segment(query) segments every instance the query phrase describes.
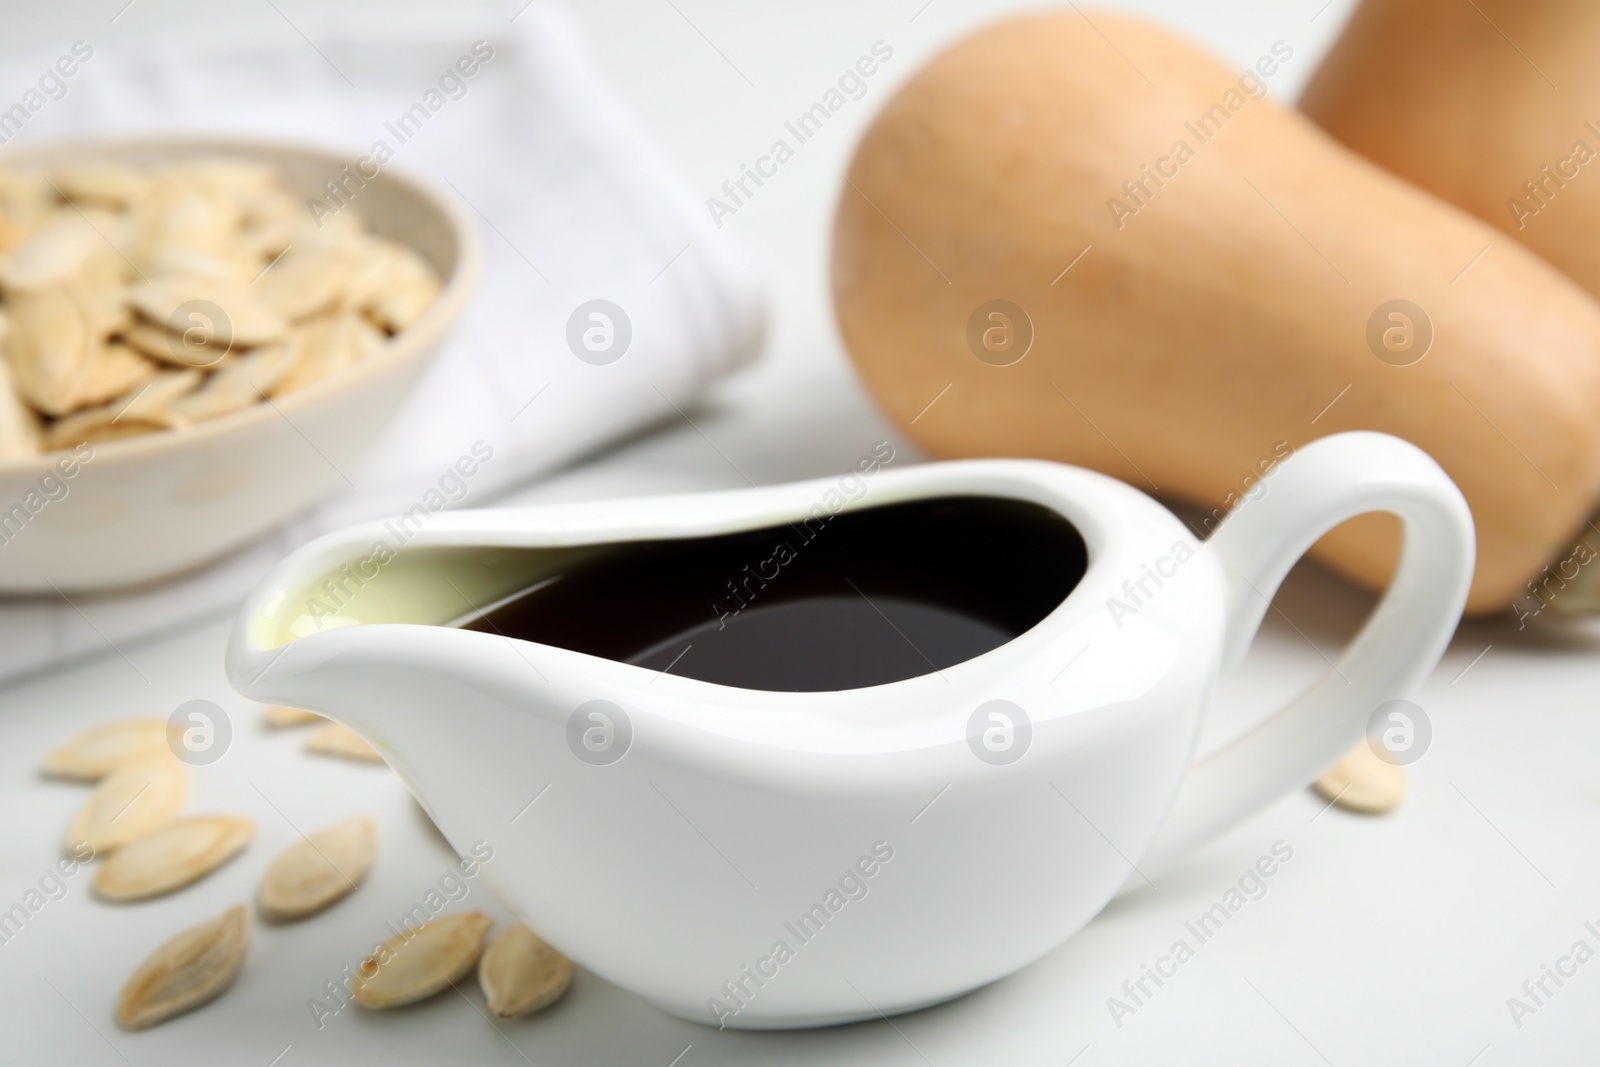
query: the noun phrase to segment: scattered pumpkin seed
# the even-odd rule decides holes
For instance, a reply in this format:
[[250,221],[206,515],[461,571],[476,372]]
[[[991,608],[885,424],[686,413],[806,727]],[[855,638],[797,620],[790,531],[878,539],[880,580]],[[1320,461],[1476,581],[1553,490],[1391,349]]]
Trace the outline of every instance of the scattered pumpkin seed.
[[382,756],[350,728],[338,723],[329,723],[311,732],[305,741],[305,751],[315,754],[334,756],[355,761],[377,763],[384,762]]
[[1315,791],[1333,804],[1345,809],[1366,814],[1383,814],[1401,805],[1407,791],[1407,776],[1404,768],[1381,760],[1364,741],[1317,779],[1313,785]]
[[484,952],[479,967],[479,980],[491,1012],[501,1018],[508,1019],[533,1013],[553,1004],[567,992],[573,977],[573,962],[547,944],[527,926],[519,923],[497,934]]
[[99,854],[129,843],[172,822],[181,810],[188,793],[187,767],[169,754],[141,759],[121,765],[104,777],[72,823],[63,846],[70,854],[78,851],[77,846],[85,844]]
[[47,755],[44,762],[44,771],[54,776],[96,782],[118,767],[135,760],[161,754],[168,746],[168,725],[165,721],[151,718],[114,721],[89,728]]
[[325,721],[324,717],[314,712],[279,706],[270,706],[265,709],[264,720],[269,727],[278,728],[291,727]]
[[383,1009],[398,1007],[431,997],[459,980],[477,963],[483,950],[484,937],[495,922],[478,911],[437,918],[386,942],[360,963],[352,988],[353,999],[366,1008]]
[[142,900],[172,892],[206,876],[243,850],[254,835],[254,825],[249,819],[223,816],[203,816],[181,819],[121,847],[99,866],[94,883],[95,892],[104,899],[121,902]]
[[118,999],[115,1018],[124,1029],[142,1030],[203,1005],[223,993],[235,981],[245,959],[251,936],[251,915],[247,906],[235,905],[217,917],[183,931],[158,947],[127,980]]
[[377,824],[370,817],[354,817],[315,832],[278,855],[263,876],[258,893],[258,899],[263,915],[270,920],[281,922],[297,920],[320,912],[350,893],[364,880],[374,862],[377,844]]

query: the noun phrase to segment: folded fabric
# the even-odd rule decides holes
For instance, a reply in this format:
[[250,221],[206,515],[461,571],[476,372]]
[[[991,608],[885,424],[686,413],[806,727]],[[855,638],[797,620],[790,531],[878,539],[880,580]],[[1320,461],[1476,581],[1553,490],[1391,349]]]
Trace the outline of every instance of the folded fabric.
[[[479,292],[448,346],[360,470],[346,472],[354,487],[226,559],[158,587],[107,595],[0,600],[0,679],[136,639],[237,602],[285,552],[334,527],[438,503],[483,505],[497,492],[682,408],[714,378],[755,356],[763,334],[766,307],[754,266],[709,217],[586,59],[570,16],[541,0],[525,7],[409,16],[386,11],[343,22],[298,15],[135,39],[82,42],[91,53],[21,121],[0,124],[9,144],[70,137],[197,131],[304,142],[420,175],[459,197],[484,234],[485,272]],[[31,85],[65,47],[0,61],[0,86]],[[620,358],[604,364],[579,356],[584,328],[632,333]],[[447,476],[474,448],[480,463],[470,480]],[[589,319],[579,306],[602,299],[614,306],[603,319]],[[316,211],[345,209],[332,195]]]

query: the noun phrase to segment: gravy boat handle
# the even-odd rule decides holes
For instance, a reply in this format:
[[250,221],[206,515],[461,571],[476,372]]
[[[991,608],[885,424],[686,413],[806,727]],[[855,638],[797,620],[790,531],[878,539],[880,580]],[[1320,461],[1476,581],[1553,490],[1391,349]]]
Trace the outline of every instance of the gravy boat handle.
[[1368,719],[1383,702],[1409,696],[1434,667],[1451,638],[1465,603],[1475,564],[1475,532],[1469,508],[1457,487],[1431,457],[1410,443],[1378,432],[1349,432],[1315,441],[1284,462],[1264,495],[1243,504],[1224,521],[1203,548],[1214,555],[1226,580],[1227,600],[1223,667],[1235,667],[1243,658],[1278,587],[1296,561],[1324,534],[1345,520],[1367,512],[1390,511],[1403,520],[1404,542],[1399,565],[1385,595],[1339,660],[1320,679],[1259,726],[1189,768],[1168,817],[1139,866],[1150,874],[1234,825],[1279,796],[1305,786],[1364,738]]

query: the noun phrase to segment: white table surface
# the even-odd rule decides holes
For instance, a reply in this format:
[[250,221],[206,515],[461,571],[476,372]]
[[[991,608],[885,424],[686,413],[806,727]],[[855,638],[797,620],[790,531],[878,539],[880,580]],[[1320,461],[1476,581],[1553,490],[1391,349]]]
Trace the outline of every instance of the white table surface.
[[[0,1063],[489,1064],[876,1064],[1592,1064],[1600,963],[1589,962],[1519,1027],[1506,1002],[1580,939],[1600,949],[1583,922],[1599,921],[1600,719],[1594,716],[1597,636],[1500,622],[1467,624],[1418,699],[1434,721],[1433,748],[1412,770],[1410,799],[1396,814],[1373,820],[1330,809],[1308,791],[1286,797],[1149,888],[1120,899],[1078,936],[1023,972],[953,1003],[891,1021],[776,1035],[721,1032],[674,1019],[586,972],[561,1004],[534,1018],[491,1027],[474,982],[414,1009],[378,1015],[348,1008],[319,1029],[305,1003],[445,873],[453,856],[388,769],[304,756],[297,733],[265,731],[256,706],[230,693],[219,664],[230,620],[218,618],[0,689],[0,909],[16,903],[52,862],[85,787],[39,777],[40,755],[87,723],[131,715],[166,715],[185,699],[208,698],[228,710],[237,736],[221,763],[194,771],[190,810],[241,813],[257,821],[257,840],[244,855],[201,884],[157,902],[115,908],[92,899],[84,872],[0,950]],[[878,38],[896,49],[880,78],[729,223],[770,272],[775,328],[766,360],[721,388],[687,423],[662,428],[517,495],[519,502],[763,483],[840,471],[882,436],[898,441],[851,378],[827,310],[825,262],[834,191],[853,139],[892,86],[942,42],[1009,5],[957,0],[756,4],[704,0],[607,0],[578,8],[601,65],[703,196],[714,191]],[[238,985],[215,1004],[145,1034],[124,1034],[110,1017],[120,983],[153,945],[200,916],[250,898],[265,861],[306,829],[358,811],[376,815],[383,829],[379,861],[362,890],[317,921],[260,930]],[[1211,743],[1247,724],[1312,677],[1357,624],[1371,599],[1312,566],[1294,573],[1241,675],[1227,681],[1206,735]],[[1350,9],[1349,0],[1201,5],[1142,3],[1242,65],[1281,37],[1297,50],[1273,91],[1292,98]],[[1134,1015],[1114,1021],[1106,1003],[1160,955],[1276,841],[1293,848],[1293,860]],[[5,7],[10,45],[77,37],[84,22],[108,19],[125,0],[91,4]],[[143,0],[118,23],[131,33],[195,17],[202,5]],[[475,883],[463,905],[505,914]]]

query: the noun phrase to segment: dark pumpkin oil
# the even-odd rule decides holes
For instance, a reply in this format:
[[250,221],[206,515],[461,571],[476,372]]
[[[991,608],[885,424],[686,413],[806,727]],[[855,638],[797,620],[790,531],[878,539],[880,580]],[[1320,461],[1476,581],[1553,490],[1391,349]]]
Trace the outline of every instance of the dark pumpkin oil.
[[1070,522],[1046,506],[1007,498],[960,495],[820,515],[772,527],[723,535],[620,543],[603,548],[460,625],[723,685],[770,691],[833,691],[877,685],[936,672],[994,649],[1040,623],[1079,583],[1088,564],[1084,540]]

